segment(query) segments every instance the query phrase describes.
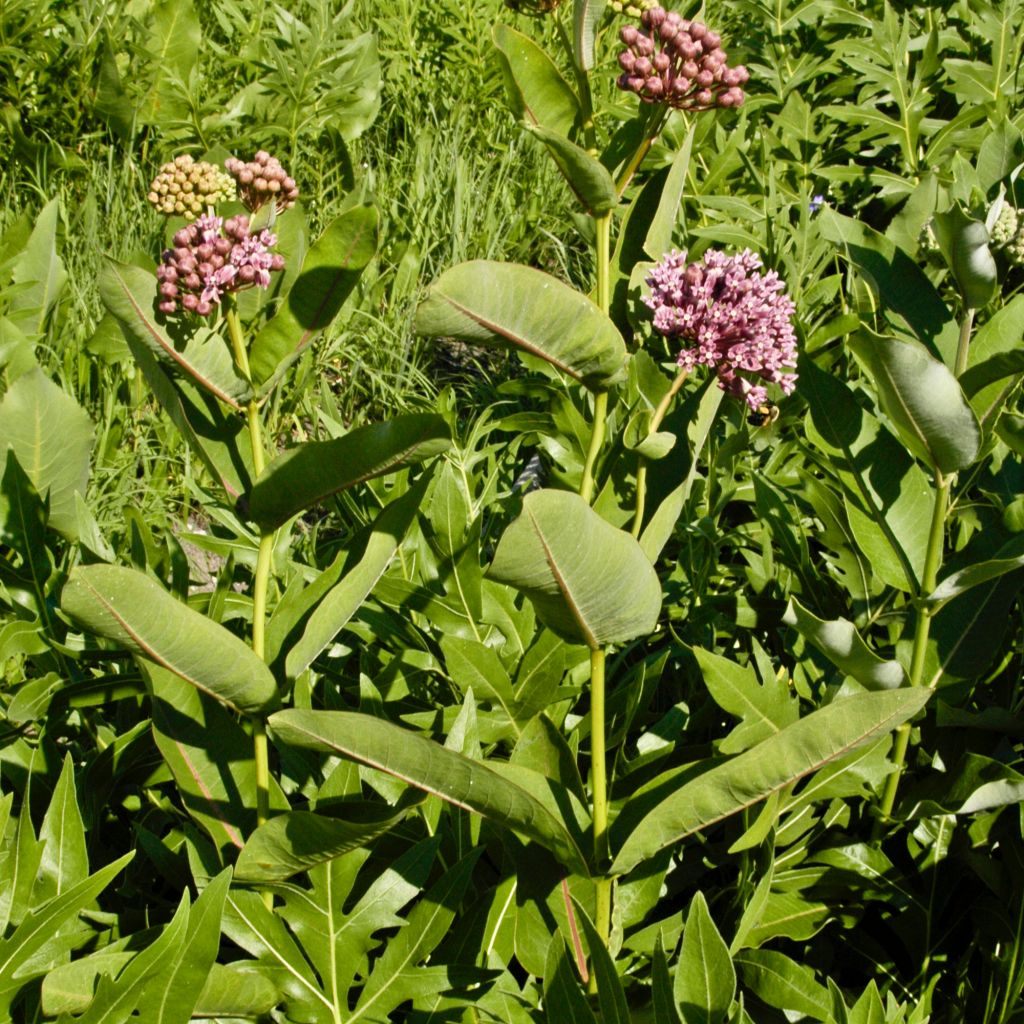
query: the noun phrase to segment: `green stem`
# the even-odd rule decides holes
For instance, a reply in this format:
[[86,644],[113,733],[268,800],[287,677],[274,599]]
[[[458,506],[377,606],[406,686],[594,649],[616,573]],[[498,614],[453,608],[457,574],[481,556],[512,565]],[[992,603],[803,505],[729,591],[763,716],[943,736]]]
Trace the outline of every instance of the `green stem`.
[[616,184],[617,195],[621,198],[656,140],[660,134],[667,120],[669,109],[666,104],[658,104],[652,112],[647,131],[644,138],[623,170]]
[[[608,391],[599,391],[595,393],[594,414],[591,437],[579,491],[580,495],[589,503],[593,501],[594,483],[594,469],[604,441],[608,401]],[[597,242],[596,260],[597,266],[597,305],[606,315],[610,308],[610,247],[611,213],[595,218]]]
[[[931,622],[934,611],[923,602],[935,589],[942,563],[946,520],[948,512],[952,480],[935,471],[935,495],[924,564],[918,595],[918,606],[913,639],[909,677],[910,687],[922,686]],[[909,746],[911,723],[905,723],[897,730],[893,753],[894,771],[889,775],[879,808],[880,814],[875,825],[875,838],[879,836],[894,807],[900,779],[903,772]],[[975,309],[967,308],[961,323],[954,369],[955,376],[960,377],[966,368]]]
[[[601,649],[591,650],[591,768],[594,839],[594,863],[600,868],[607,856],[608,807],[605,702],[605,652]],[[607,947],[610,934],[612,882],[610,878],[600,875],[596,883],[597,906],[595,926],[602,941]]]
[[[638,461],[636,489],[636,505],[632,531],[633,538],[639,538],[643,521],[646,499],[647,459],[640,455]],[[683,368],[673,381],[669,390],[659,403],[653,414],[648,432],[648,437],[657,432],[666,415],[673,399],[678,393],[688,376],[689,371]]]

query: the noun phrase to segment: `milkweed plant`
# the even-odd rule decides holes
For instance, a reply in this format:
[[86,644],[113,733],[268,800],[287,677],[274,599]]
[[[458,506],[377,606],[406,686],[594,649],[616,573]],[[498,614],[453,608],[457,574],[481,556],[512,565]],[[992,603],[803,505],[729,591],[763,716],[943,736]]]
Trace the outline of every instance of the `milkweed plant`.
[[[303,423],[289,410],[319,338],[343,328],[381,259],[379,216],[369,189],[354,191],[315,241],[308,236],[302,169],[267,151],[174,156],[156,170],[146,198],[166,228],[155,268],[106,260],[101,298],[202,478],[203,517],[219,527],[229,557],[213,597],[172,584],[142,558],[74,558],[59,595],[66,636],[54,657],[72,659],[77,679],[116,684],[130,656],[158,761],[159,813],[174,815],[173,843],[139,832],[189,884],[176,912],[143,937],[37,957],[47,926],[74,948],[72,924],[125,864],[89,873],[83,845],[75,878],[50,865],[54,889],[32,906],[18,880],[0,916],[0,1008],[41,977],[35,1019],[164,1020],[615,1022],[954,1022],[947,942],[963,921],[945,897],[949,857],[976,865],[985,899],[1021,906],[1020,773],[1019,684],[1006,707],[976,703],[1004,686],[986,658],[979,620],[1016,613],[1024,556],[1012,481],[1019,479],[1022,299],[1002,295],[1023,248],[1015,201],[1021,132],[994,114],[965,180],[918,166],[905,209],[883,234],[844,203],[850,178],[757,179],[746,192],[758,231],[729,221],[742,203],[704,195],[703,182],[758,175],[749,142],[778,147],[765,55],[694,14],[642,4],[507,0],[509,24],[492,25],[493,51],[512,118],[559,178],[578,275],[480,257],[445,268],[422,290],[412,326],[419,337],[490,354],[499,381],[487,410],[446,388],[431,406],[360,425]],[[1024,975],[1019,916],[992,951],[986,1021],[1011,1022]],[[44,839],[10,819],[19,850],[70,851],[48,815]],[[917,976],[886,967],[888,928],[924,964]],[[971,729],[1005,738],[972,752]],[[58,789],[74,805],[74,779],[66,768]],[[973,853],[996,836],[986,868]]]

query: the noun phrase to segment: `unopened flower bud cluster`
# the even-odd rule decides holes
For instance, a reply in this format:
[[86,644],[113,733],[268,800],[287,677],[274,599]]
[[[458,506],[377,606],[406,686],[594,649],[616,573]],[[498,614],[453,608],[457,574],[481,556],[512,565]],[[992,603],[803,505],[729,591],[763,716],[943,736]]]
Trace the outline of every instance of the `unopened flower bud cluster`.
[[635,93],[647,103],[665,103],[677,109],[704,110],[716,107],[737,107],[745,101],[742,87],[750,78],[745,66],[728,67],[726,52],[721,48],[719,35],[700,22],[684,20],[677,12],[666,12],[662,7],[653,7],[643,11],[640,17],[641,27],[630,25],[620,29],[620,38],[626,47],[618,57],[622,73],[618,80],[619,88]]
[[196,161],[189,155],[182,155],[163,165],[150,187],[147,200],[161,213],[170,216],[182,216],[190,220],[195,219],[209,207],[233,199],[235,195],[235,183],[232,177],[215,165],[206,162]]
[[1016,210],[1008,204],[1004,203],[991,229],[990,236],[992,244],[1003,252],[1011,264],[1018,266],[1024,266],[1024,226]]
[[293,206],[298,196],[298,190],[295,180],[289,176],[278,160],[265,151],[256,152],[252,161],[244,162],[232,156],[225,161],[225,167],[237,182],[241,198],[248,209],[254,212],[271,200],[275,201],[279,213]]
[[248,216],[239,215],[226,220],[206,213],[194,222],[175,233],[172,248],[166,250],[157,272],[159,300],[158,307],[164,313],[176,313],[179,308],[203,316],[211,315],[225,293],[235,292],[254,285],[266,288],[270,285],[272,273],[284,268],[283,257],[270,251],[277,237],[267,230],[250,233]]
[[632,18],[640,18],[643,12],[657,6],[657,0],[635,0],[635,2],[623,2],[623,0],[611,0],[609,6],[611,10],[617,14],[625,14]]

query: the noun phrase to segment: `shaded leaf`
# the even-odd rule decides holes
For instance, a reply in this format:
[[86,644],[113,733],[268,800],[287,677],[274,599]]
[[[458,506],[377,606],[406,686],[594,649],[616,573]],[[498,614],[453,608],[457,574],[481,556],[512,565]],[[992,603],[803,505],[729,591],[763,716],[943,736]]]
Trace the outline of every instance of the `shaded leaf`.
[[717,1024],[724,1020],[732,1002],[736,987],[736,975],[728,948],[712,919],[704,895],[698,891],[692,899],[684,928],[682,947],[675,977],[674,998],[685,1024]]

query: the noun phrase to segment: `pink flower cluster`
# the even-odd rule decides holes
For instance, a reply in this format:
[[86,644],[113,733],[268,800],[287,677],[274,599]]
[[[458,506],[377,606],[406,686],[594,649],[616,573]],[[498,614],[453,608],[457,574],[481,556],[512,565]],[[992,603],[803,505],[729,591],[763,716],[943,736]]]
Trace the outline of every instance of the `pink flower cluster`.
[[704,110],[714,107],[739,107],[745,99],[741,87],[750,76],[743,65],[732,68],[727,66],[727,55],[720,45],[720,36],[699,22],[685,20],[677,12],[666,12],[662,7],[652,7],[641,14],[642,30],[632,25],[621,28],[620,38],[627,48],[619,54],[619,64],[623,71],[618,80],[619,88],[638,94],[646,103],[662,102],[679,109]]
[[244,162],[235,157],[229,157],[225,162],[225,168],[236,181],[243,202],[249,210],[254,212],[271,199],[275,200],[277,212],[280,213],[294,205],[298,196],[298,189],[295,180],[289,176],[277,158],[262,150],[256,153],[252,161]]
[[678,364],[687,370],[703,364],[716,371],[721,389],[744,400],[755,412],[767,402],[767,388],[756,380],[779,385],[784,394],[792,393],[798,376],[792,371],[797,363],[796,337],[792,321],[795,308],[776,272],[760,273],[761,259],[748,249],[733,257],[716,250],[705,251],[702,262],[686,264],[686,252],[671,251],[645,278],[652,291],[644,301],[654,311],[653,326],[667,337],[684,339],[692,344],[679,352]]
[[166,250],[157,272],[159,301],[158,308],[165,313],[175,313],[179,307],[202,316],[209,316],[225,294],[255,285],[267,288],[270,284],[271,274],[284,268],[284,257],[269,250],[277,243],[277,237],[266,229],[250,234],[248,217],[239,215],[226,220],[208,213],[177,232],[173,237],[174,247]]

